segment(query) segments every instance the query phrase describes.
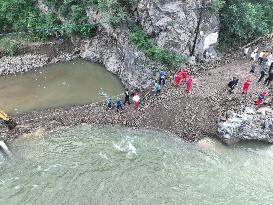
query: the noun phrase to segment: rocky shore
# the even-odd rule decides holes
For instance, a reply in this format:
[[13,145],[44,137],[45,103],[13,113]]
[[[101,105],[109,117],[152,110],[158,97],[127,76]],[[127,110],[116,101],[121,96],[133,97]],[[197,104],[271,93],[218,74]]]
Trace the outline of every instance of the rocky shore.
[[[172,85],[173,76],[170,74],[166,84],[163,88],[161,95],[157,96],[149,89],[143,90],[141,94],[142,104],[139,110],[135,110],[132,106],[125,106],[121,112],[106,109],[104,103],[42,110],[31,112],[12,117],[18,124],[17,128],[9,132],[5,126],[0,127],[1,136],[0,140],[11,141],[18,137],[28,133],[32,133],[42,128],[46,130],[51,130],[58,127],[67,127],[76,126],[85,123],[98,126],[111,125],[116,125],[130,127],[155,129],[170,132],[188,141],[197,141],[207,136],[212,137],[219,137],[226,143],[230,144],[247,138],[243,138],[244,134],[242,133],[241,138],[236,136],[241,129],[241,124],[234,125],[231,117],[226,114],[232,110],[236,112],[246,105],[254,108],[254,101],[259,91],[264,88],[260,86],[253,86],[248,96],[241,95],[241,87],[244,79],[248,74],[250,65],[248,61],[242,60],[220,66],[215,66],[207,72],[197,72],[198,68],[196,68],[196,74],[194,78],[192,92],[189,94],[185,93],[186,85],[184,84],[177,88]],[[229,79],[233,78],[234,72],[240,79],[240,84],[233,94],[229,94],[226,90],[226,85]],[[271,139],[270,130],[273,126],[268,126],[264,129],[256,132],[256,136],[261,132],[265,132],[266,138]],[[227,132],[231,125],[237,127]],[[257,138],[248,138],[250,139],[257,140]],[[253,80],[257,77],[252,76]],[[234,114],[233,116],[240,117]]]
[[[260,114],[255,113],[253,119],[245,121],[240,112],[243,108],[247,106],[255,110],[254,101],[257,97],[257,93],[266,90],[271,95],[273,91],[260,85],[255,82],[258,77],[258,72],[254,75],[249,75],[250,62],[246,60],[242,60],[238,52],[228,55],[212,64],[199,64],[191,67],[190,69],[193,76],[193,86],[192,91],[189,95],[185,92],[186,88],[185,84],[177,88],[172,85],[175,72],[169,72],[167,83],[162,90],[162,94],[156,97],[152,90],[152,82],[157,78],[157,74],[156,70],[144,74],[143,65],[137,70],[133,70],[145,57],[137,59],[128,57],[127,64],[131,58],[131,67],[127,68],[125,64],[119,64],[117,68],[113,56],[117,51],[113,50],[109,50],[109,55],[103,52],[107,43],[100,39],[93,38],[92,42],[70,41],[59,44],[58,42],[51,42],[44,45],[33,45],[27,48],[22,48],[21,55],[10,57],[2,57],[0,65],[1,75],[12,74],[18,72],[23,72],[50,64],[62,61],[67,61],[79,57],[95,62],[101,63],[112,72],[120,77],[125,85],[129,87],[140,86],[141,90],[142,105],[139,110],[135,110],[130,106],[125,106],[123,110],[118,113],[114,110],[107,110],[103,104],[76,106],[36,111],[12,117],[19,124],[14,131],[8,131],[3,125],[0,129],[1,134],[0,140],[11,141],[24,134],[34,132],[42,128],[49,130],[62,126],[75,126],[84,123],[99,125],[117,125],[130,127],[158,129],[164,131],[170,132],[188,141],[197,141],[207,136],[212,137],[218,137],[225,143],[229,144],[237,142],[241,140],[262,140],[258,136],[262,133],[264,141],[272,142],[271,137],[272,126],[260,126],[262,121],[268,119],[268,115],[262,118],[256,117]],[[231,95],[226,89],[228,81],[235,76],[239,78],[239,84],[235,90]],[[241,90],[242,85],[245,78],[249,78],[254,82],[248,95],[242,95]],[[246,131],[250,129],[256,130],[252,135]],[[257,125],[263,128],[257,130]],[[133,46],[130,52],[134,52]],[[125,59],[119,59],[120,63]],[[137,77],[142,74],[143,78]],[[240,132],[244,127],[245,131]],[[235,113],[231,115],[228,113]]]
[[77,53],[78,49],[71,41],[67,41],[60,43],[57,41],[52,42],[44,43],[37,43],[26,46],[22,48],[18,51],[19,55],[13,56],[5,56],[1,57],[0,66],[0,75],[7,75],[11,74],[22,73],[39,68],[43,67],[49,64],[52,64],[60,62],[73,60],[79,56]]

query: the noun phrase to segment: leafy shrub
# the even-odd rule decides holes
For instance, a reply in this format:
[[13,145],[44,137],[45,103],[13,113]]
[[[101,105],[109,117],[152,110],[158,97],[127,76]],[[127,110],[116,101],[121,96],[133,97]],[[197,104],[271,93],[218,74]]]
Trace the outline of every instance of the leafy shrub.
[[130,41],[134,44],[140,49],[144,51],[144,52],[148,57],[157,62],[170,68],[171,67],[178,67],[182,64],[187,62],[186,56],[182,56],[174,52],[164,49],[162,49],[154,45],[152,41],[150,40],[148,35],[142,30],[139,28],[135,28],[130,34]]
[[3,49],[5,54],[10,55],[14,55],[19,48],[23,43],[21,39],[20,40],[16,37],[4,37],[0,39],[0,48]]
[[273,1],[271,0],[265,0],[261,1],[247,0],[243,1],[239,0],[232,1],[226,1],[223,7],[220,11],[220,22],[221,20],[220,29],[220,42],[226,44],[230,46],[238,44],[242,44],[254,39],[272,30],[273,24],[273,13],[272,15]]

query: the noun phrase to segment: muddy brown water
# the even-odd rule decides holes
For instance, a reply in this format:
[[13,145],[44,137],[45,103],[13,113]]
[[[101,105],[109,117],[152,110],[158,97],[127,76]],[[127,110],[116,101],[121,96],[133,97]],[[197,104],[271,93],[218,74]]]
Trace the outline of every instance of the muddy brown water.
[[105,96],[101,96],[101,92],[114,96],[123,92],[123,87],[121,81],[114,75],[106,70],[103,66],[81,60],[76,60],[76,61],[51,65],[43,68],[28,72],[11,76],[0,76],[0,109],[2,109],[6,112],[14,114],[47,108],[58,107],[70,105],[79,105],[104,100]]

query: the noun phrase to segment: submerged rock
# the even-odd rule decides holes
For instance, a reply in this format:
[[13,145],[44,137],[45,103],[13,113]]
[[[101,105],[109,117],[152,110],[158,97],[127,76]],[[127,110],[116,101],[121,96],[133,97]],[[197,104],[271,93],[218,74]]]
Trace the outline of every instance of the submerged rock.
[[249,107],[248,107],[243,110],[241,114],[233,113],[229,115],[228,119],[224,122],[219,123],[218,131],[220,139],[227,144],[232,144],[236,143],[240,141],[251,140],[273,143],[273,110],[270,108],[262,108],[259,110],[255,110]]

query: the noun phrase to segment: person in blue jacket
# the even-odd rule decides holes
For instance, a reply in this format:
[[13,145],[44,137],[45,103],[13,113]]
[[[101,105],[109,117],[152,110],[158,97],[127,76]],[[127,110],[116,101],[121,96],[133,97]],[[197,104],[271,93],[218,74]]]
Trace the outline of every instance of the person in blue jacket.
[[162,85],[160,84],[165,85],[166,73],[165,71],[160,71],[159,76],[159,83],[157,84]]
[[116,103],[116,107],[117,113],[121,108],[122,110],[122,102],[120,98],[117,98]]
[[108,97],[106,101],[106,104],[108,109],[112,109],[112,97]]
[[158,95],[161,93],[161,85],[159,83],[155,83],[154,92],[155,90],[157,96]]

